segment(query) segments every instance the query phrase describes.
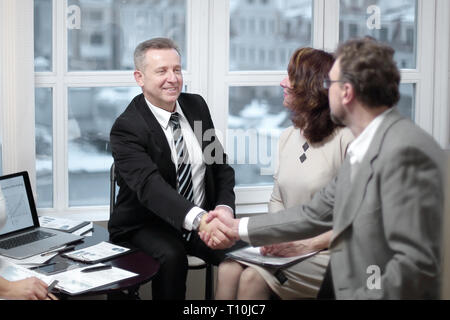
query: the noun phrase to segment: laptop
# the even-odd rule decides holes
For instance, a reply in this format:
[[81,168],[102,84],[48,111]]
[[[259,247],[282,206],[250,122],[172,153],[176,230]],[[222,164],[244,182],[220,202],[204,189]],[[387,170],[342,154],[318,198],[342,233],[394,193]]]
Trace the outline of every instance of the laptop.
[[27,172],[19,172],[0,177],[0,192],[4,196],[0,198],[4,203],[0,207],[1,211],[3,207],[6,221],[3,227],[0,226],[0,255],[18,259],[23,259],[54,249],[61,247],[67,244],[81,240],[83,237],[60,231],[51,229],[41,228],[39,224],[38,216],[33,196],[29,177]]

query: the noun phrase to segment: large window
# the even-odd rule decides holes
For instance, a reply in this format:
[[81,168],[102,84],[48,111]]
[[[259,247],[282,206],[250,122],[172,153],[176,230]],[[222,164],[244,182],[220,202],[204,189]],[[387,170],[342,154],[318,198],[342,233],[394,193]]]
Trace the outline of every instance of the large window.
[[109,146],[109,133],[114,121],[134,97],[141,92],[139,87],[79,87],[69,88],[68,97],[68,156],[69,188],[69,206],[81,206],[104,205],[109,204],[109,184],[104,182],[109,180],[109,169],[113,160]]
[[285,70],[291,54],[298,46],[307,46],[312,44],[312,0],[288,1],[252,1],[230,0],[230,71],[255,70]]
[[[232,81],[226,81],[229,87],[227,150],[230,154],[230,161],[236,173],[236,185],[242,187],[261,185],[272,186],[274,170],[276,166],[278,138],[282,130],[291,124],[287,110],[282,105],[283,97],[282,88],[270,78],[276,75],[279,79],[285,73],[290,57],[297,48],[303,46],[312,46],[313,14],[313,0],[289,1],[249,1],[229,0],[229,71],[225,69]],[[257,73],[260,80],[258,85],[253,85],[254,77]],[[272,85],[263,84],[261,80],[269,80]]]
[[49,72],[53,70],[53,28],[52,24],[53,18],[53,9],[52,0],[34,0],[34,45],[35,67],[35,72]]
[[180,47],[183,59],[182,64],[186,68],[186,0],[174,0],[170,1],[160,0],[151,1],[131,0],[92,1],[86,0],[68,0],[70,15],[68,37],[68,71],[75,71],[134,70],[133,53],[137,44],[145,40],[159,36],[170,36]]
[[37,207],[46,207],[48,208],[53,206],[53,133],[53,95],[52,88],[36,88],[35,93],[35,117],[36,161]]
[[[131,0],[114,0],[102,1],[80,0],[54,1],[50,0],[35,0],[34,5],[34,23],[36,87],[35,94],[35,120],[37,205],[41,209],[53,211],[69,211],[75,208],[90,208],[109,205],[109,169],[113,161],[109,144],[109,133],[114,121],[140,91],[133,78],[133,53],[137,44],[152,37],[165,36],[174,39],[181,49],[184,70],[188,69],[187,34],[187,0],[155,0],[151,1]],[[185,83],[191,83],[188,74]]]
[[[412,119],[433,135],[436,128],[446,128],[447,124],[437,126],[443,119],[434,117],[434,81],[435,64],[434,19],[437,13],[435,0],[377,0],[371,1],[353,0],[105,0],[34,0],[34,51],[35,87],[30,94],[34,94],[34,129],[35,153],[23,162],[36,168],[37,204],[41,212],[67,213],[101,211],[106,213],[109,200],[109,168],[112,162],[109,134],[112,123],[139,91],[133,77],[133,51],[139,42],[157,36],[173,38],[181,48],[185,91],[201,94],[207,101],[217,129],[236,173],[237,212],[263,212],[272,189],[272,175],[276,166],[278,138],[282,130],[291,125],[290,115],[282,105],[282,90],[278,83],[287,75],[286,69],[291,55],[299,47],[308,46],[332,51],[341,42],[353,37],[370,36],[392,45],[396,51],[395,57],[402,74],[401,97],[398,107],[401,113]],[[12,144],[10,136],[16,134],[19,145],[28,138],[8,130],[0,138],[0,150],[3,154],[5,169],[15,157],[5,158],[6,149]]]
[[412,69],[416,68],[417,21],[417,0],[374,0],[369,3],[364,1],[357,3],[353,0],[340,0],[340,15],[339,40],[344,41],[348,39],[357,37],[370,36],[386,43],[393,47],[396,51],[396,60],[400,68],[405,69]]
[[[375,0],[366,5],[354,0],[340,0],[340,10],[339,41],[342,42],[352,38],[359,37],[370,36],[391,46],[396,50],[395,58],[400,69],[416,69],[417,65],[417,0],[400,0],[396,1],[384,0]],[[402,114],[415,121],[415,84],[405,84],[400,87],[401,97],[398,107]]]
[[228,119],[227,151],[231,163],[235,170],[236,178],[236,184],[240,186],[271,185],[273,181],[273,175],[276,165],[278,137],[283,129],[290,125],[289,114],[282,105],[283,95],[281,88],[274,86],[235,86],[229,88],[230,96],[229,106],[230,112]]

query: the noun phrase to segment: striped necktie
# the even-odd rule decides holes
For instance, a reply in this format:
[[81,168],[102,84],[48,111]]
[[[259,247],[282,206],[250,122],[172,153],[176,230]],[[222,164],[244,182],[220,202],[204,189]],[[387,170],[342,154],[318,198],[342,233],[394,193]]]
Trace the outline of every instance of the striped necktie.
[[189,156],[187,148],[182,135],[179,119],[180,115],[176,112],[171,115],[170,122],[172,124],[173,132],[173,137],[175,145],[177,156],[177,187],[178,193],[184,197],[189,201],[194,202],[193,189],[192,178],[191,165],[189,162]]

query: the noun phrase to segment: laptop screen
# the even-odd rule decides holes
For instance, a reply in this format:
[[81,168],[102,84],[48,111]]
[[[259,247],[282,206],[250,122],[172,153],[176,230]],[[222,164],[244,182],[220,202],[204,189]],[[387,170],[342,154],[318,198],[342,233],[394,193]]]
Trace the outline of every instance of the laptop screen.
[[24,179],[24,175],[12,175],[10,176],[0,177],[0,210],[4,211],[4,213],[0,212],[0,216],[3,214],[6,218],[5,224],[0,228],[0,236],[12,232],[34,226],[33,217],[30,206]]

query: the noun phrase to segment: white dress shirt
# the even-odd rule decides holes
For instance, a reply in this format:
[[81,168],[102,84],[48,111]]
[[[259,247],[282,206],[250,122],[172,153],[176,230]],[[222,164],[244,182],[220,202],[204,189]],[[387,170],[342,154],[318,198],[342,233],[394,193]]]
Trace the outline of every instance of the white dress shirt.
[[[205,170],[206,166],[203,160],[203,153],[200,145],[177,100],[175,111],[180,114],[180,125],[182,133],[188,152],[191,165],[194,197],[194,203],[196,206],[191,209],[186,216],[182,227],[188,230],[192,230],[192,224],[196,216],[200,213],[204,211],[201,207],[203,205],[205,198],[205,183],[204,185]],[[159,123],[165,135],[171,150],[171,158],[176,168],[177,166],[178,159],[173,137],[173,129],[169,122],[172,113],[153,105],[146,99],[147,104]]]
[[[351,165],[352,177],[355,175],[359,165],[362,161],[368,150],[377,130],[385,118],[388,113],[392,111],[393,108],[389,108],[370,122],[370,123],[356,139],[348,146],[347,153]],[[249,218],[245,217],[240,220],[239,225],[239,235],[242,240],[246,242],[250,242],[248,231],[248,222]]]

